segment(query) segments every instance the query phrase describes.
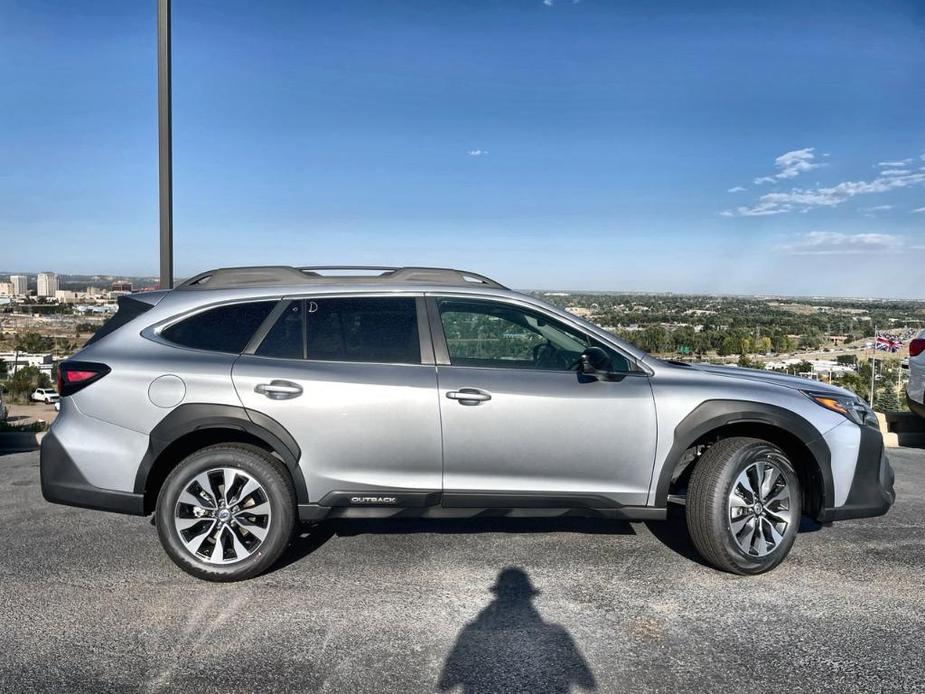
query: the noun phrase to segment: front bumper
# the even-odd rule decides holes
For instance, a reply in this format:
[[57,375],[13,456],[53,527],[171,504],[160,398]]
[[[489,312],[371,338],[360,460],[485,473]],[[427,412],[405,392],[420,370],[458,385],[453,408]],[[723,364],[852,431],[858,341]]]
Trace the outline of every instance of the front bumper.
[[53,430],[43,437],[40,453],[40,474],[43,497],[49,502],[67,505],[134,515],[144,515],[144,496],[140,494],[99,488],[89,483],[56,437]]
[[823,508],[817,519],[822,522],[879,516],[886,513],[895,501],[894,480],[894,473],[885,452],[881,432],[877,428],[866,426],[861,428],[861,435],[858,456],[850,489],[845,503],[839,507]]

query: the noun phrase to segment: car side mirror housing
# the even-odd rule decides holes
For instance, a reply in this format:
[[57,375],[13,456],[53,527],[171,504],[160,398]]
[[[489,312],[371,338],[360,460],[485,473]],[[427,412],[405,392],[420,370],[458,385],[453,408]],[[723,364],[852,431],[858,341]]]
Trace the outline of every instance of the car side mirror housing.
[[584,350],[581,355],[579,361],[579,369],[582,374],[598,377],[608,375],[611,367],[610,358],[606,351],[599,347],[591,346]]

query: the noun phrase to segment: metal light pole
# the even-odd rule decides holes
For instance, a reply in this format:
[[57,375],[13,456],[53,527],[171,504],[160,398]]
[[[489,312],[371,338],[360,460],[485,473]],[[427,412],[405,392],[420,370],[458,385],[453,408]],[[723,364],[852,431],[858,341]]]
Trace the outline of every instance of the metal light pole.
[[160,288],[170,290],[173,286],[173,218],[172,195],[172,135],[171,112],[171,31],[170,0],[158,0],[158,124],[159,146],[159,203],[160,225]]

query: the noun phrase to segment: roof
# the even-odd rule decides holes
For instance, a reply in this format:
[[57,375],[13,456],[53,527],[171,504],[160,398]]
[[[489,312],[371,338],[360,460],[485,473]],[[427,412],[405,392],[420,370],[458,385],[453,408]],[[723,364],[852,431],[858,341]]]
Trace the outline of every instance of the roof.
[[198,290],[303,285],[361,283],[365,284],[406,285],[480,286],[498,289],[507,289],[503,285],[480,274],[455,269],[422,267],[346,266],[313,266],[303,267],[281,266],[255,266],[246,267],[220,268],[201,273],[178,285],[178,290]]

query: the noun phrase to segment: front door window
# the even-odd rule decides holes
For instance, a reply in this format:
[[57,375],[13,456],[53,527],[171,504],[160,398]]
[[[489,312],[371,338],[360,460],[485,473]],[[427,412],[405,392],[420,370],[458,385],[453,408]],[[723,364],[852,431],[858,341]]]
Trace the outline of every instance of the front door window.
[[490,368],[529,369],[552,371],[577,370],[580,354],[589,346],[602,347],[611,357],[611,371],[624,372],[631,370],[628,360],[613,349],[576,330],[537,312],[499,302],[462,299],[438,299],[438,305],[451,365]]

